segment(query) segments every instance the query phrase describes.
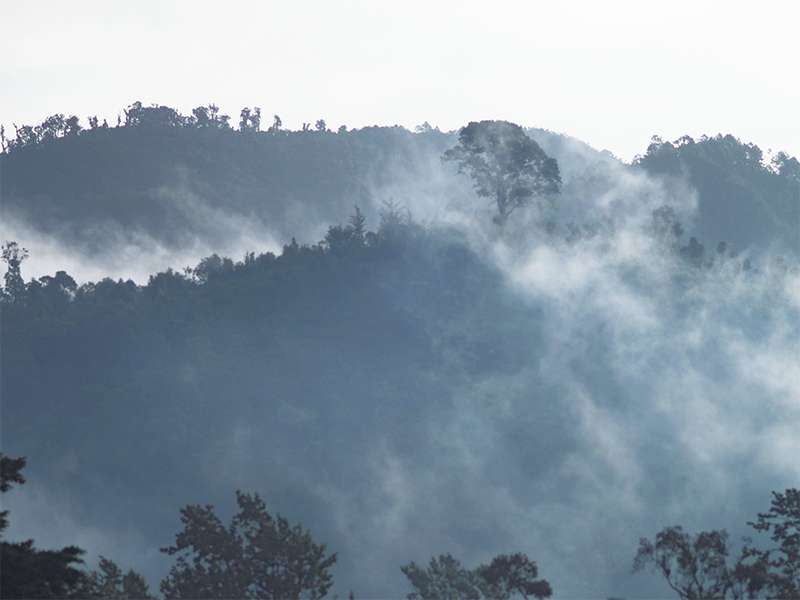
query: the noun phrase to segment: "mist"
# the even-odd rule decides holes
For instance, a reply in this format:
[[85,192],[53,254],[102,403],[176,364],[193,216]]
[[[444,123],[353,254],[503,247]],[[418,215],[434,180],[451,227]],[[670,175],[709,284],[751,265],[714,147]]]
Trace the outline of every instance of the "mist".
[[[504,229],[492,224],[490,203],[474,194],[469,177],[440,162],[438,152],[419,152],[411,143],[366,174],[362,192],[333,198],[324,210],[295,198],[272,222],[256,212],[220,207],[203,198],[189,181],[150,190],[188,225],[171,240],[101,221],[94,229],[40,231],[21,214],[4,213],[0,234],[31,251],[22,271],[26,279],[65,270],[81,282],[130,278],[140,284],[169,266],[178,271],[214,252],[238,260],[247,252],[276,252],[292,240],[316,244],[331,224],[345,222],[358,202],[373,229],[387,200],[403,205],[431,236],[419,253],[428,272],[443,274],[462,251],[492,285],[461,299],[456,317],[440,318],[450,307],[428,305],[413,281],[388,274],[381,283],[385,301],[405,328],[394,343],[404,348],[404,336],[420,338],[434,357],[430,367],[404,374],[404,357],[377,359],[368,384],[358,379],[359,350],[332,345],[313,349],[322,367],[343,371],[341,389],[303,382],[304,402],[285,401],[281,388],[265,386],[272,364],[248,364],[227,401],[233,414],[213,426],[222,398],[199,400],[185,427],[204,423],[204,436],[185,460],[188,476],[206,495],[197,498],[189,484],[169,496],[170,502],[216,505],[225,520],[232,513],[234,489],[261,492],[270,509],[306,526],[338,556],[332,594],[397,598],[411,591],[398,566],[450,552],[470,568],[500,553],[526,552],[559,598],[665,597],[667,585],[652,573],[629,574],[639,540],[677,523],[690,532],[727,528],[736,544],[747,531],[746,523],[768,508],[772,491],[796,486],[800,475],[800,281],[797,266],[777,257],[770,247],[737,248],[739,259],[720,252],[709,266],[695,269],[675,251],[680,242],[654,224],[653,212],[669,206],[690,237],[697,223],[698,193],[685,178],[656,178],[574,141],[547,149],[564,167],[558,209],[516,211]],[[61,495],[57,483],[90,476],[78,458],[47,466],[43,476],[31,461],[29,483],[4,497],[4,508],[12,509],[8,539],[34,538],[41,549],[75,544],[143,572],[154,591],[170,563],[156,550],[173,542],[182,503],[160,508],[149,524],[139,520],[157,494],[148,490],[139,499],[103,480],[91,485],[106,491],[102,511],[89,514],[74,489]],[[202,364],[188,354],[163,367],[180,389],[202,388]],[[233,321],[214,352],[247,354],[236,342],[244,326]],[[7,447],[25,453],[23,440],[12,439]],[[382,397],[405,397],[403,405],[387,405]],[[290,366],[295,348],[280,348]],[[746,255],[753,269],[741,269]]]

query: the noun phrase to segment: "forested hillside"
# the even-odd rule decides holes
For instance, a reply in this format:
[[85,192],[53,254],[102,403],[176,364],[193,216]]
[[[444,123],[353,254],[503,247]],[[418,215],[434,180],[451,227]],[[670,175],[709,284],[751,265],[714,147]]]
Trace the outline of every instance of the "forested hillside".
[[[1,163],[0,194],[5,223],[20,222],[90,256],[127,245],[163,244],[172,251],[202,240],[213,250],[235,235],[263,231],[283,245],[293,237],[312,244],[330,224],[345,220],[356,202],[374,223],[380,203],[391,198],[413,208],[419,218],[438,217],[445,206],[462,203],[468,187],[452,177],[452,168],[439,162],[442,155],[455,141],[456,135],[421,126],[414,133],[399,127],[329,131],[322,120],[297,132],[282,129],[279,118],[265,131],[261,131],[261,118],[244,109],[237,129],[213,105],[197,108],[189,118],[168,107],[132,104],[116,128],[90,120],[90,128],[82,128],[77,118],[54,115],[37,126],[22,126],[6,144]],[[752,244],[767,246],[778,243],[783,251],[799,251],[800,194],[798,161],[780,153],[766,166],[761,149],[728,136],[695,140],[685,137],[673,144],[656,140],[629,170],[644,169],[648,174],[683,180],[698,192],[698,210],[689,233],[714,244],[723,240],[740,252]],[[609,153],[600,153],[575,139],[533,128],[528,133],[559,163],[565,186],[562,206],[570,209],[572,193],[602,195],[604,183],[597,181],[598,165],[620,165]]]
[[[501,228],[494,217],[500,192],[477,197],[470,188],[476,174],[439,159],[458,143],[469,160],[465,138],[424,128],[414,133],[398,128],[285,132],[276,123],[265,132],[250,114],[236,131],[210,109],[186,118],[167,108],[132,106],[120,127],[30,129],[2,155],[3,211],[65,247],[89,245],[111,223],[177,249],[198,237],[222,234],[202,215],[245,214],[284,242],[280,251],[207,256],[186,270],[179,263],[139,283],[113,278],[84,283],[63,269],[31,279],[25,239],[6,241],[1,330],[2,454],[27,457],[27,484],[2,500],[13,509],[9,535],[54,546],[80,543],[146,575],[152,587],[173,564],[158,549],[174,544],[181,506],[214,504],[226,517],[234,512],[234,491],[257,492],[270,510],[300,523],[337,553],[332,594],[398,598],[409,589],[399,566],[425,579],[412,563],[450,554],[473,566],[522,551],[534,560],[557,597],[664,597],[671,589],[649,573],[629,574],[639,541],[676,522],[692,530],[727,528],[737,537],[774,491],[797,487],[800,307],[791,218],[798,218],[797,160],[781,155],[768,167],[754,148],[729,137],[655,144],[632,166],[562,136],[536,130],[520,143],[550,169],[546,199],[522,197]],[[121,250],[119,239],[100,239],[84,255]],[[327,223],[316,238],[310,236],[307,219]],[[185,189],[192,205],[175,202],[175,189]],[[41,525],[53,513],[59,526]]]

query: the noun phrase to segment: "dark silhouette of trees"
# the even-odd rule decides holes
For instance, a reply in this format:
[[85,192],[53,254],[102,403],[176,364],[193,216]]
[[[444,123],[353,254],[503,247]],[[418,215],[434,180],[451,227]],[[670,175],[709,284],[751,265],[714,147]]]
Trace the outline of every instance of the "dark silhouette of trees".
[[669,586],[679,594],[680,598],[687,600],[695,600],[713,598],[741,598],[741,591],[747,587],[744,565],[740,561],[733,565],[728,565],[730,550],[728,542],[728,534],[725,530],[700,533],[694,536],[684,532],[681,526],[663,528],[656,536],[655,543],[642,539],[633,567],[633,572],[639,571],[650,565],[665,577]]
[[260,131],[261,114],[261,110],[259,107],[255,107],[251,113],[250,107],[245,107],[240,111],[239,131]]
[[125,127],[144,127],[150,129],[180,127],[184,126],[187,120],[175,109],[165,106],[159,105],[143,106],[140,101],[136,101],[125,110]]
[[748,598],[800,598],[800,492],[796,489],[787,489],[785,493],[773,492],[772,509],[768,512],[759,514],[757,523],[747,523],[758,531],[771,532],[773,541],[780,545],[776,548],[760,550],[747,543],[737,558],[732,559],[727,530],[705,531],[693,536],[687,533],[679,526],[667,527],[657,534],[654,543],[642,537],[633,565],[633,573],[649,567],[664,576],[668,584],[683,600],[695,600],[711,598],[738,600]]
[[293,527],[282,517],[273,518],[267,511],[264,503],[259,497],[237,491],[237,501],[240,510],[233,518],[231,525],[227,529],[214,513],[212,506],[191,505],[181,510],[181,520],[186,528],[176,536],[176,545],[161,550],[170,555],[183,553],[159,587],[166,598],[249,598],[298,599],[302,596],[314,599],[323,597],[332,585],[332,576],[328,571],[336,560],[336,553],[326,557],[326,544],[316,544],[308,530],[304,532],[300,524]]
[[214,104],[211,104],[206,107],[204,106],[197,107],[192,110],[193,118],[193,122],[198,128],[221,129],[230,129],[229,121],[231,117],[220,113],[219,107]]
[[125,575],[114,561],[101,556],[99,564],[99,570],[90,572],[82,589],[75,595],[85,598],[101,598],[107,600],[155,600],[155,596],[150,593],[148,585],[142,575],[132,570]]
[[478,574],[486,583],[487,597],[502,600],[507,600],[517,593],[527,600],[530,596],[541,599],[551,596],[553,592],[549,583],[545,580],[537,580],[538,568],[535,562],[529,560],[525,554],[521,553],[510,555],[500,555],[494,558],[488,566],[481,565],[477,570]]
[[536,198],[547,198],[553,203],[553,195],[559,192],[561,181],[557,161],[548,157],[535,141],[530,138],[520,126],[504,121],[483,121],[470,123],[459,132],[459,144],[444,154],[443,161],[456,161],[460,172],[468,171],[472,178],[478,195],[491,198],[498,212],[493,221],[501,226],[505,225],[509,216],[515,209],[531,205]]
[[24,281],[21,275],[21,263],[29,257],[27,249],[20,247],[15,241],[9,241],[0,247],[2,251],[2,259],[7,265],[7,270],[4,276],[5,284],[3,292],[3,296],[7,298],[12,302],[19,300],[25,292],[25,286]]
[[401,567],[401,571],[406,575],[415,590],[406,596],[410,600],[465,600],[489,598],[500,600],[507,600],[518,594],[525,598],[533,597],[543,599],[552,596],[552,588],[546,580],[537,580],[538,568],[525,554],[517,553],[512,555],[500,555],[494,558],[490,565],[481,565],[473,570],[465,569],[459,561],[449,554],[431,559],[429,567],[425,569],[413,562]]
[[778,548],[762,551],[746,548],[746,553],[767,565],[769,569],[766,586],[771,597],[782,598],[800,598],[800,490],[791,487],[783,493],[773,492],[772,508],[766,513],[759,513],[757,522],[748,524],[758,531],[772,534],[770,539],[778,544]]
[[465,569],[460,562],[449,554],[436,558],[432,558],[426,570],[412,561],[406,565],[401,566],[401,570],[406,576],[415,590],[407,595],[408,600],[440,600],[463,599],[477,599],[482,597],[480,578],[474,570]]
[[[33,546],[34,540],[14,543],[4,541],[0,542],[0,594],[4,598],[65,598],[78,597],[86,578],[85,573],[72,565],[83,564],[82,556],[86,551],[74,546],[66,547],[60,550],[36,550]],[[5,493],[11,489],[12,484],[22,484],[26,481],[20,473],[26,462],[25,457],[13,459],[0,454],[0,492]],[[7,510],[0,513],[0,534],[8,527]]]

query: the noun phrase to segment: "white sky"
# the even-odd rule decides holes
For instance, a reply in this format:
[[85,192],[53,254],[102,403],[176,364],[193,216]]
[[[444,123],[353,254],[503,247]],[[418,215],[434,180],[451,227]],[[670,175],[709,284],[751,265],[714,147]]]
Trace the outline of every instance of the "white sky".
[[261,106],[265,126],[276,113],[291,130],[323,117],[330,128],[401,124],[409,128],[426,121],[447,131],[473,120],[496,118],[566,133],[627,160],[644,151],[653,133],[672,141],[682,135],[729,133],[763,148],[800,154],[800,0],[540,1],[297,0],[277,2],[138,0],[0,0],[0,122],[13,137],[13,124],[36,124],[53,113],[78,114],[84,125],[94,113],[115,125],[117,114],[134,101],[169,105],[188,115],[193,107],[214,102],[235,121],[242,106]]

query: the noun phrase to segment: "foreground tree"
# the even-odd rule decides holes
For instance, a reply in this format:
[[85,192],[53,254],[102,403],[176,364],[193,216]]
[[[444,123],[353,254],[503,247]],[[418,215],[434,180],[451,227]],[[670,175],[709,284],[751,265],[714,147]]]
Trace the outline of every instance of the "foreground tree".
[[289,521],[279,516],[275,519],[267,512],[265,504],[259,497],[237,491],[237,502],[240,509],[227,529],[213,512],[213,507],[192,505],[181,510],[181,520],[186,528],[176,536],[176,546],[161,549],[168,554],[183,553],[159,587],[166,598],[241,598],[298,599],[302,596],[312,599],[324,597],[333,583],[329,570],[336,560],[336,554],[326,557],[326,544],[316,544],[308,531],[303,531],[301,524],[291,528]]
[[747,554],[756,558],[768,567],[766,587],[770,596],[778,598],[800,598],[800,490],[792,488],[782,493],[774,492],[771,510],[766,513],[759,513],[757,523],[747,523],[759,531],[771,534],[771,540],[779,544],[777,549],[763,551],[745,549]]
[[532,597],[543,599],[551,596],[553,592],[549,583],[544,580],[537,580],[538,568],[525,554],[517,553],[513,555],[500,555],[494,558],[490,565],[481,565],[473,570],[466,569],[450,554],[431,559],[429,566],[426,570],[412,562],[401,567],[401,571],[406,575],[415,590],[406,596],[410,600],[479,600],[483,598],[501,600],[508,600],[517,594],[526,599]]
[[538,575],[538,569],[536,563],[532,561],[523,553],[518,553],[511,555],[500,555],[494,558],[488,566],[481,565],[477,570],[478,574],[486,583],[486,596],[495,599],[506,600],[518,594],[527,600],[530,596],[541,599],[552,596],[553,591],[548,581],[535,579]]
[[680,598],[689,600],[717,598],[743,598],[743,592],[748,591],[747,579],[743,563],[741,559],[732,565],[728,565],[729,555],[728,533],[724,530],[700,533],[694,536],[684,532],[680,526],[665,528],[656,535],[655,543],[642,539],[633,567],[634,573],[650,565],[665,577],[669,586],[678,593]]
[[[86,580],[86,574],[72,565],[83,564],[82,556],[86,551],[74,546],[67,547],[60,550],[36,550],[33,546],[33,539],[23,542],[12,543],[4,541],[0,542],[0,595],[4,598],[71,598],[80,597]],[[20,472],[25,465],[25,458],[12,459],[0,454],[0,492],[4,493],[10,490],[13,483],[21,484],[26,481]],[[8,525],[8,510],[0,512],[0,534]]]
[[491,198],[498,212],[493,221],[501,226],[505,225],[509,216],[515,209],[531,205],[536,198],[547,198],[554,204],[553,196],[559,192],[561,182],[557,160],[548,157],[535,141],[530,138],[520,126],[506,121],[483,121],[470,123],[459,132],[459,144],[444,154],[442,161],[456,161],[460,172],[468,171],[473,179],[478,196]]
[[783,494],[775,492],[771,511],[759,514],[757,523],[748,523],[758,531],[771,532],[773,541],[779,543],[778,548],[762,550],[746,545],[736,560],[731,557],[727,530],[703,532],[693,536],[684,532],[680,526],[667,527],[657,534],[655,543],[643,538],[633,565],[634,573],[650,566],[665,577],[669,586],[683,599],[730,598],[736,600],[748,598],[800,598],[800,494],[797,489],[788,489]]
[[142,575],[132,570],[125,575],[114,561],[101,556],[98,571],[90,571],[82,589],[76,594],[76,597],[89,598],[100,598],[108,600],[155,600],[155,596],[150,594],[149,587]]

